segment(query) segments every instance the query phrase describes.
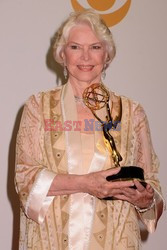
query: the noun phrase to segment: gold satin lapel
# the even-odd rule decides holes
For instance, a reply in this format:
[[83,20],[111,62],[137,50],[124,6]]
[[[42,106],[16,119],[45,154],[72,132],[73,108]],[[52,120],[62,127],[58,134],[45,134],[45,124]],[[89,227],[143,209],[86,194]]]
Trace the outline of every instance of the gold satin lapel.
[[[82,159],[81,144],[80,131],[74,131],[72,127],[72,130],[68,131],[65,131],[66,142],[67,148],[68,168],[69,173],[74,174],[81,174],[82,172]],[[72,122],[73,125],[73,122],[78,120],[77,113],[76,105],[75,102],[72,88],[69,82],[67,84],[63,86],[63,88],[61,98],[61,105],[63,116],[63,122],[68,121],[68,120]]]
[[[83,216],[84,212],[84,194],[80,193],[70,194],[69,215],[68,233],[69,243],[69,250],[76,249],[81,249],[84,244],[84,236],[83,232],[84,218]],[[68,173],[73,174],[82,174],[82,164],[81,143],[80,132],[71,130],[72,131],[65,131],[66,148],[67,156],[67,163]],[[65,120],[75,121],[77,120],[77,114],[76,105],[74,99],[74,97],[70,83],[66,83],[63,87],[61,98],[61,106],[62,110],[63,122],[67,121]]]
[[120,162],[121,164],[121,166],[125,166],[127,164],[128,154],[128,144],[129,128],[130,124],[128,123],[130,122],[129,120],[130,110],[128,101],[123,97],[121,97],[122,101],[122,105],[123,109],[122,111],[121,128],[121,155],[123,158],[122,162]]

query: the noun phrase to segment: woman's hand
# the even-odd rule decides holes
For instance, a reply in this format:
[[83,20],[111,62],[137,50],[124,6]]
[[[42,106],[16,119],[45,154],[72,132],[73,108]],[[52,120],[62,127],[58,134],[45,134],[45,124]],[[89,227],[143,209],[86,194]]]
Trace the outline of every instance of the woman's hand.
[[[53,181],[49,191],[47,195],[60,195],[78,193],[80,192],[87,193],[101,199],[108,197],[113,197],[122,200],[127,201],[136,206],[140,208],[145,208],[149,207],[153,200],[154,192],[152,188],[148,183],[145,189],[141,183],[136,180],[132,181],[107,181],[106,178],[108,176],[117,174],[120,170],[120,167],[111,169],[95,172],[84,175],[74,175],[66,174],[62,175],[62,174],[57,175]],[[137,189],[131,188],[135,185]]]
[[134,182],[132,181],[116,181],[110,182],[106,180],[106,177],[112,175],[117,174],[120,170],[120,168],[115,168],[113,169],[105,170],[91,173],[87,174],[84,177],[83,175],[84,180],[82,184],[83,184],[83,188],[82,192],[88,193],[98,198],[114,197],[119,196],[123,194],[122,190],[127,190],[134,185]]
[[65,174],[58,174],[54,179],[49,190],[48,195],[49,196],[64,195],[69,194],[80,193],[80,192],[84,193],[88,193],[98,198],[104,198],[123,194],[122,191],[123,189],[128,188],[134,185],[133,181],[109,182],[106,179],[107,176],[117,174],[120,170],[120,168],[115,168],[113,169],[112,169],[101,171],[91,173],[83,175]]
[[154,191],[150,184],[147,184],[147,185],[145,188],[139,181],[135,180],[134,179],[134,184],[136,187],[136,189],[130,188],[123,188],[122,190],[122,194],[118,195],[115,196],[115,198],[127,201],[134,205],[135,206],[142,209],[143,208],[147,208],[152,204],[154,195]]

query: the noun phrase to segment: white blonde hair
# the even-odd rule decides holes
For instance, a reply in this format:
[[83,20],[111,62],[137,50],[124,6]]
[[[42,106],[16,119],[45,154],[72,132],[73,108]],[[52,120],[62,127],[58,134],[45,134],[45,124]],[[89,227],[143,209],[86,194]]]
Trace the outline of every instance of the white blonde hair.
[[99,40],[103,42],[106,46],[106,50],[108,54],[108,57],[106,63],[106,67],[108,66],[113,59],[116,53],[115,43],[114,43],[112,34],[111,32],[102,19],[101,19],[99,14],[98,14],[93,10],[88,9],[82,12],[77,12],[71,13],[69,17],[62,25],[59,29],[55,37],[56,38],[53,44],[53,54],[55,59],[58,63],[63,64],[63,59],[61,55],[61,53],[63,50],[65,45],[66,45],[70,31],[73,27],[79,24],[85,23],[89,25],[95,33]]

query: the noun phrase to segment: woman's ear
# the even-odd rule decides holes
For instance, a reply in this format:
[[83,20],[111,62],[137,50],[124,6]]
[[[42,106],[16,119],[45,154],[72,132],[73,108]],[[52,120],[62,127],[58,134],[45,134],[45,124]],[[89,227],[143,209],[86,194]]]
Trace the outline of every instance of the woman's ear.
[[105,69],[107,69],[110,63],[110,58],[108,53],[106,53],[105,61],[104,66],[105,64]]
[[60,54],[61,57],[63,62],[63,65],[66,66],[66,57],[64,51],[62,50]]
[[108,64],[109,59],[109,55],[107,51],[105,54],[105,64]]

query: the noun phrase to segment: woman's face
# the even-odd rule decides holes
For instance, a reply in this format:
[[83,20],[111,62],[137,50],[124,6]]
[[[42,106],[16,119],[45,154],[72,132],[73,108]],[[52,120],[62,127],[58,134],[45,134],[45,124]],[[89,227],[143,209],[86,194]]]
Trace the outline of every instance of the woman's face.
[[105,45],[97,38],[95,34],[90,27],[86,24],[79,24],[71,29],[69,35],[68,40],[63,52],[62,51],[62,56],[64,61],[64,65],[66,65],[68,69],[69,73],[69,79],[73,81],[85,82],[87,83],[100,82],[101,78],[101,73],[103,69],[107,56],[107,51],[106,53]]

